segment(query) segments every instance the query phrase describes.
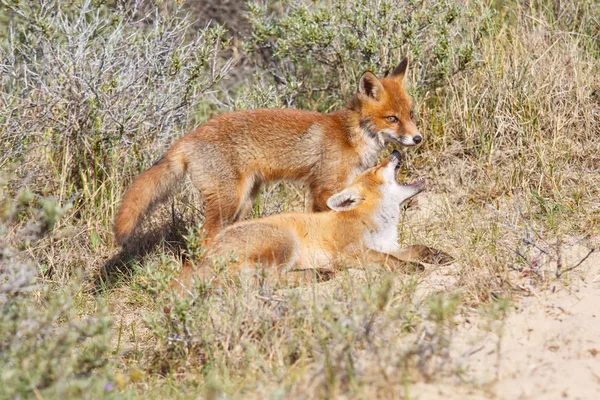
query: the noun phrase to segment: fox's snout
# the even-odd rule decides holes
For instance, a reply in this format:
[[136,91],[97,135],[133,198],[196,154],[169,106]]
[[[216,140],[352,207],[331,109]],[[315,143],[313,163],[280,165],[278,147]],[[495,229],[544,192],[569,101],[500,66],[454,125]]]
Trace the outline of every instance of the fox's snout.
[[401,204],[417,195],[422,192],[425,188],[425,180],[420,179],[408,184],[401,184],[399,185],[401,196],[400,204]]
[[399,135],[397,139],[402,145],[409,146],[413,146],[417,145],[422,142],[423,138],[420,132],[412,121],[406,123]]
[[415,144],[419,144],[422,140],[422,136],[419,134],[418,134],[413,137],[412,136],[412,140]]

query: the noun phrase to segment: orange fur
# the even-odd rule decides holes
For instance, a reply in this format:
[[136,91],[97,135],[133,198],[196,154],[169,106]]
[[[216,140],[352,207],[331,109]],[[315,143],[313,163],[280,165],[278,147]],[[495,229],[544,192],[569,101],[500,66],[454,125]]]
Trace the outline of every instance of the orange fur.
[[196,273],[205,278],[211,276],[215,264],[223,263],[228,269],[239,270],[251,268],[258,264],[268,268],[273,275],[280,276],[292,270],[315,269],[319,271],[334,269],[336,265],[358,259],[371,262],[419,263],[424,262],[440,264],[450,262],[451,258],[442,252],[422,246],[412,246],[402,250],[397,243],[397,226],[400,215],[400,204],[418,193],[423,187],[422,181],[407,185],[396,183],[396,173],[399,163],[399,153],[395,152],[380,165],[364,172],[349,186],[329,199],[328,203],[333,210],[317,213],[287,213],[236,223],[219,233],[195,272],[191,265],[187,265],[176,283],[172,285],[177,288],[190,286]]
[[244,218],[250,208],[262,182],[286,179],[301,180],[308,184],[312,194],[314,212],[327,210],[327,199],[348,184],[361,172],[373,165],[387,143],[396,142],[408,146],[417,144],[421,137],[412,120],[412,102],[405,90],[403,82],[407,64],[404,60],[391,75],[380,80],[367,71],[361,79],[358,91],[349,108],[335,113],[326,114],[290,109],[264,109],[240,111],[219,115],[177,141],[161,161],[140,175],[127,191],[115,221],[115,236],[119,244],[125,244],[150,208],[171,192],[174,185],[187,173],[195,187],[202,193],[205,204],[205,229],[211,240],[221,229]]

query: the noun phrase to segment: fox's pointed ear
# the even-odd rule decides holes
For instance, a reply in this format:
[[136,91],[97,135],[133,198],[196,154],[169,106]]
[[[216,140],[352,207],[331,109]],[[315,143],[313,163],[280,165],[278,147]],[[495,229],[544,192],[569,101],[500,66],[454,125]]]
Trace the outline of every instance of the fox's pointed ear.
[[355,188],[349,187],[340,192],[331,196],[327,201],[327,206],[331,209],[335,211],[346,211],[351,210],[361,204],[363,200],[361,196],[359,191]]
[[379,99],[383,90],[383,86],[377,77],[371,72],[367,71],[362,76],[360,80],[359,85],[358,92],[370,98],[377,100]]
[[391,77],[401,80],[403,80],[408,67],[408,58],[405,57],[400,63],[390,74]]

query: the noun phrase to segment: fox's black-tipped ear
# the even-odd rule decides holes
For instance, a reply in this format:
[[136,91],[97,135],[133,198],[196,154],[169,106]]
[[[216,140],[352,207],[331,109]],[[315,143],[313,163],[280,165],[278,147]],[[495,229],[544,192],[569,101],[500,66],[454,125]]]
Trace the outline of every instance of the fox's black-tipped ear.
[[408,58],[405,57],[400,63],[390,74],[390,76],[399,79],[403,79],[407,70],[408,66]]
[[359,85],[358,92],[370,98],[377,100],[380,98],[381,94],[384,90],[382,85],[378,78],[371,72],[367,71],[362,76],[360,80]]
[[347,211],[353,209],[362,203],[362,198],[359,191],[355,188],[349,187],[338,193],[331,196],[327,201],[327,206],[331,209],[335,211]]

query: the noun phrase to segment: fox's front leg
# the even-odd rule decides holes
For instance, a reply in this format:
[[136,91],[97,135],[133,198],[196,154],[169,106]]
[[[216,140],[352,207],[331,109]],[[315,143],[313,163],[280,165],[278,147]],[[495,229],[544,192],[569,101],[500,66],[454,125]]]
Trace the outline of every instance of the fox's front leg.
[[405,248],[383,252],[369,249],[354,253],[352,260],[348,259],[343,260],[344,264],[358,263],[363,264],[374,263],[378,263],[390,268],[396,269],[408,267],[416,267],[420,269],[423,267],[421,263],[440,265],[445,265],[455,261],[452,257],[445,253],[439,250],[430,248],[422,245],[414,245]]
[[344,257],[340,264],[349,267],[356,266],[381,265],[392,270],[405,269],[416,269],[420,270],[424,269],[423,265],[416,261],[405,259],[407,257],[397,257],[391,254],[369,249],[354,253],[351,257]]
[[384,253],[382,253],[393,257],[398,260],[401,261],[413,263],[424,263],[438,265],[446,265],[454,262],[453,257],[440,250],[431,248],[423,245],[414,245],[404,248]]

